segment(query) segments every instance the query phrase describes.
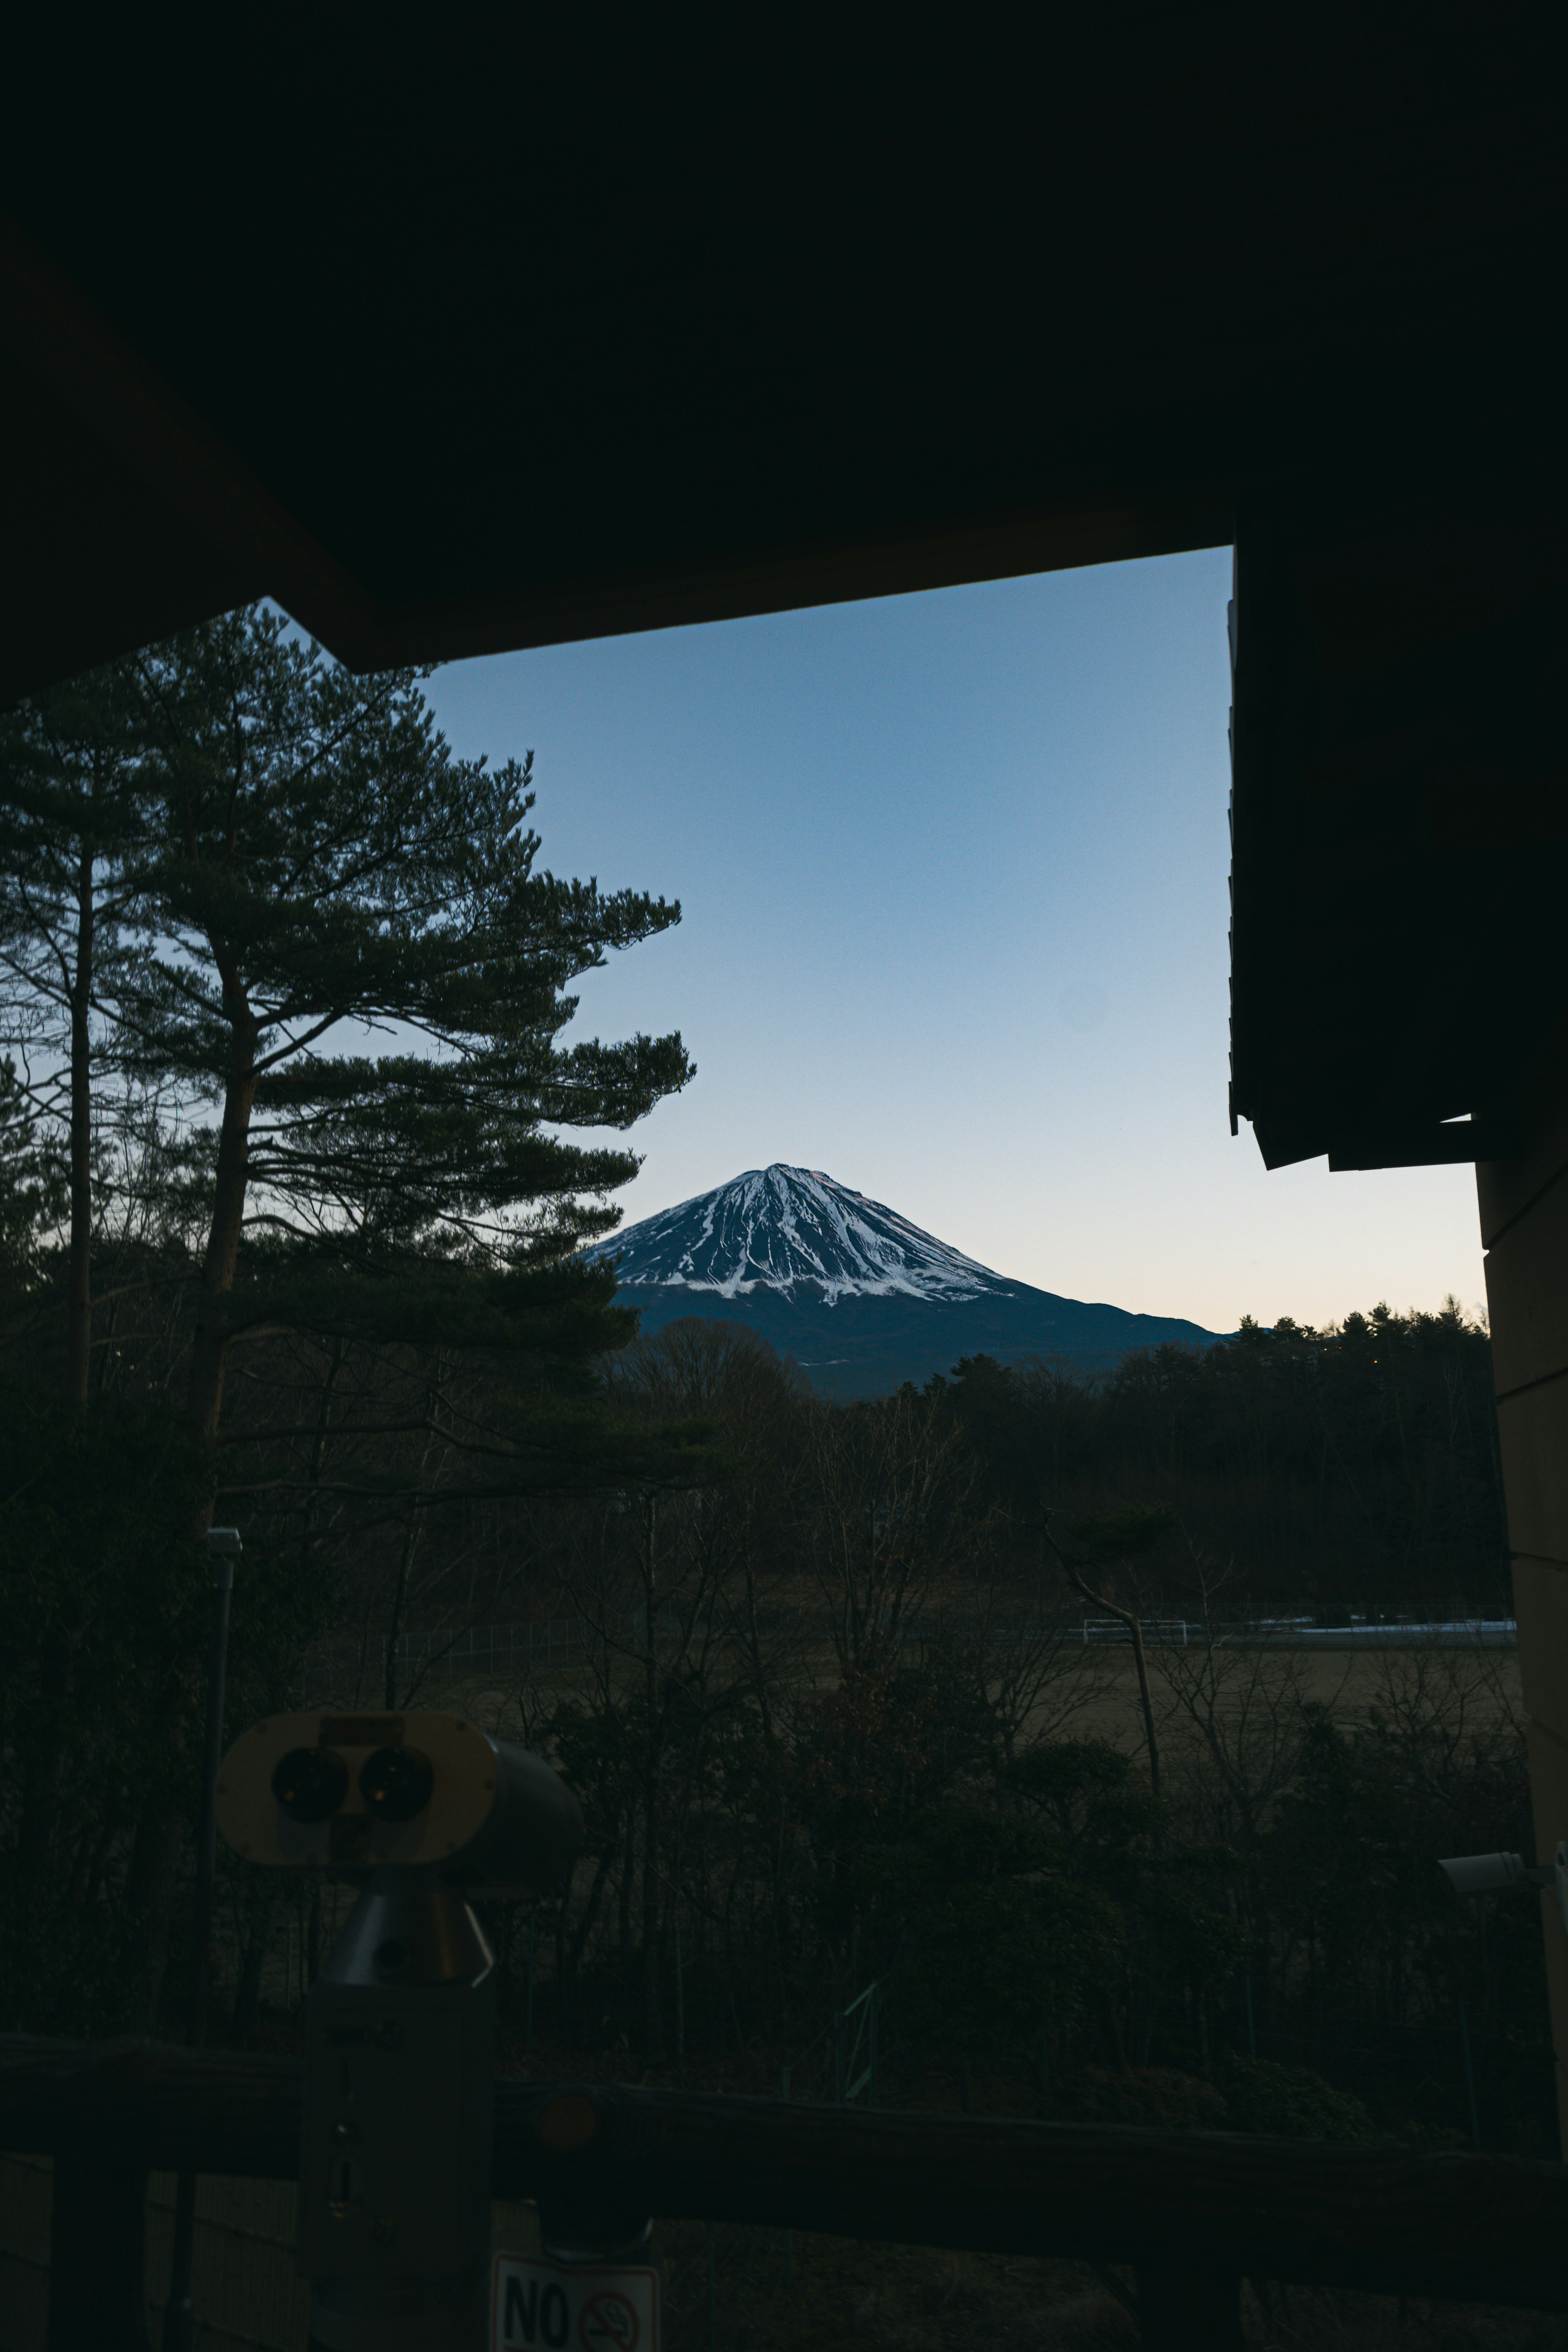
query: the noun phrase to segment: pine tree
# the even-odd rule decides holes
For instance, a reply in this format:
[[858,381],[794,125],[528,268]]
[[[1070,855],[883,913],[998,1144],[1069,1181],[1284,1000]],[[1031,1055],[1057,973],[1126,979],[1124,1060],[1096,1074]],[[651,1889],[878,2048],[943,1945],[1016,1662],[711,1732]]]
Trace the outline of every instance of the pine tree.
[[[611,1231],[619,1214],[607,1196],[636,1171],[633,1153],[562,1141],[555,1128],[626,1129],[691,1074],[679,1036],[563,1045],[579,976],[679,920],[679,905],[540,870],[529,761],[497,767],[452,756],[410,670],[356,679],[256,606],[153,647],[132,665],[140,787],[158,808],[161,836],[137,909],[151,951],[121,1002],[127,1072],[177,1087],[211,1122],[211,1199],[186,1394],[190,1422],[205,1438],[217,1433],[228,1348],[238,1330],[293,1319],[296,1328],[374,1328],[382,1339],[433,1337],[433,1318],[480,1323],[493,1344],[526,1345],[579,1362],[629,1335],[604,1275],[566,1263],[578,1242]],[[253,1286],[237,1297],[243,1244],[270,1236]]]
[[108,1018],[131,949],[123,919],[139,888],[145,814],[123,667],[110,667],[49,690],[0,717],[0,1041],[24,1057],[15,1082],[41,1129],[40,1147],[53,1131],[62,1140],[68,1196],[67,1395],[78,1404],[87,1401],[92,1339],[91,1251],[94,1217],[95,1117],[100,1110]]
[[55,1221],[62,1206],[59,1158],[39,1136],[40,1120],[10,1055],[0,1056],[0,1294],[14,1299],[25,1292],[35,1274],[40,1232]]

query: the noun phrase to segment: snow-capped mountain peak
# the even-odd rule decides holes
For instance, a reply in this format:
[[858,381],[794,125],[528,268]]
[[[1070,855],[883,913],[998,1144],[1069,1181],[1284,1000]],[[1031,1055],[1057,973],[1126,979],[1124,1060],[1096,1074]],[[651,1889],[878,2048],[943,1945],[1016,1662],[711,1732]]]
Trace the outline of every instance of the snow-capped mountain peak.
[[621,1284],[647,1287],[678,1286],[726,1298],[742,1297],[760,1290],[815,1298],[828,1306],[847,1297],[904,1297],[939,1304],[1012,1293],[1003,1278],[889,1210],[818,1171],[774,1163],[630,1226],[592,1254],[617,1258]]

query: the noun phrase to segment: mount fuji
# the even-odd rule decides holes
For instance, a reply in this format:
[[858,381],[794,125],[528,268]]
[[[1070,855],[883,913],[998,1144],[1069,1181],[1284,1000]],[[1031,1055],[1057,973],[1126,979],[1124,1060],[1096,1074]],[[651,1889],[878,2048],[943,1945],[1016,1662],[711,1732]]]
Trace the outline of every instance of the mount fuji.
[[798,1361],[818,1390],[844,1397],[877,1395],[949,1369],[960,1356],[985,1353],[1005,1363],[1037,1357],[1060,1360],[1079,1369],[1109,1368],[1131,1350],[1168,1342],[1205,1348],[1221,1336],[1184,1319],[1152,1317],[1067,1298],[1000,1276],[882,1205],[819,1171],[775,1162],[635,1224],[590,1253],[618,1264],[618,1302],[640,1308],[645,1332],[686,1316],[745,1323]]

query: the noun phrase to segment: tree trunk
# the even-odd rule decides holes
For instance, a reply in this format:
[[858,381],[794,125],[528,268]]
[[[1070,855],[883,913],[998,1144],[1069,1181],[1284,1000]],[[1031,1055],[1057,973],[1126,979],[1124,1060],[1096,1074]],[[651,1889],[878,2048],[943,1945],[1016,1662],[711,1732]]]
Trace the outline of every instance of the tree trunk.
[[315,1985],[320,1973],[321,1952],[322,1917],[321,1883],[318,1876],[312,1884],[308,1905],[305,1946],[306,1979],[307,1989]]
[[1152,1795],[1158,1800],[1162,1793],[1160,1759],[1141,1622],[1137,1613],[1092,1591],[1077,1568],[1046,1528],[1045,1539],[1079,1592],[1094,1605],[1113,1616],[1128,1628],[1133,1652],[1146,1738]]
[[[567,1938],[561,1965],[562,1998],[575,2000],[584,1955],[597,1918],[611,1864],[611,1850],[607,1843],[598,1859],[589,1894],[582,1916]],[[566,1898],[563,1895],[559,1915],[564,1922],[566,1911]]]
[[124,2028],[139,2035],[156,2033],[167,1957],[171,1905],[177,1869],[180,1823],[160,1813],[151,1813],[136,1825],[125,1894],[127,1921]]
[[54,2157],[47,2352],[149,2352],[146,2289],[145,2215],[149,2174],[136,2159],[100,2143]]
[[403,1630],[410,1575],[418,1537],[418,1523],[412,1509],[405,1524],[395,1580],[390,1617],[384,1641],[384,1705],[390,1713],[398,1706],[397,1651]]
[[632,1903],[635,1866],[635,1799],[628,1794],[626,1810],[626,1827],[617,1892],[616,1916],[623,1975],[629,1986],[632,1969]]
[[645,2053],[651,2061],[661,2054],[662,2042],[659,1972],[659,1880],[658,1876],[660,1802],[658,1711],[658,1692],[656,1640],[657,1570],[656,1565],[657,1505],[651,1494],[646,1501],[645,1606],[645,1684],[647,1716],[644,1799],[645,1843],[641,1910],[645,2019]]
[[[384,1703],[389,1713],[398,1707],[396,1661],[398,1643],[402,1635],[414,1563],[419,1548],[421,1526],[417,1496],[410,1506],[397,1571],[384,1658]],[[436,1423],[446,1359],[437,1353],[435,1382],[426,1390],[426,1412],[432,1423]],[[440,1444],[433,1426],[426,1438],[420,1458],[419,1482],[423,1487],[428,1481],[432,1460]]]
[[69,1232],[68,1291],[67,1392],[73,1402],[84,1406],[89,1400],[91,1341],[91,1242],[92,1236],[90,1048],[89,1012],[94,946],[93,852],[85,844],[80,849],[78,866],[76,954],[70,997],[68,1177],[69,1181]]
[[247,1181],[248,1132],[256,1087],[254,1067],[255,1025],[247,1017],[236,1023],[233,1055],[220,1134],[211,1222],[199,1295],[186,1408],[200,1435],[210,1444],[216,1442],[221,1412],[227,1339],[225,1301],[232,1288],[242,1232]]
[[39,1695],[47,1701],[40,1735],[18,1749],[19,1800],[16,1852],[22,1885],[41,1887],[52,1857],[66,1759],[58,1727],[64,1717],[64,1704],[69,1683],[69,1660],[65,1639],[57,1627],[45,1633],[37,1671]]
[[250,1908],[245,1953],[237,1986],[232,2021],[235,2033],[241,2041],[248,2041],[258,2024],[261,1986],[273,1916],[273,1901],[269,1893],[256,1896]]
[[1132,1643],[1148,1749],[1152,1792],[1157,1800],[1162,1794],[1160,1759],[1141,1622],[1135,1612],[1113,1611],[1113,1614],[1125,1614]]

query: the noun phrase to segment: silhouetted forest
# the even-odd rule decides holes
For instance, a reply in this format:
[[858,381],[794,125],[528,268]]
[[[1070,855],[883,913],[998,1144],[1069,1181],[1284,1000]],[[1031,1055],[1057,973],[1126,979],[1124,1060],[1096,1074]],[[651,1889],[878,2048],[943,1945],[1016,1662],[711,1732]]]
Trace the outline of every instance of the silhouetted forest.
[[[1451,1299],[1439,1313],[1394,1313],[1384,1303],[1321,1330],[1284,1318],[1268,1329],[1244,1317],[1237,1338],[1205,1351],[1166,1347],[1129,1356],[1112,1374],[1086,1376],[1044,1364],[1004,1370],[982,1358],[959,1366],[945,1391],[982,1460],[986,1497],[1018,1517],[1042,1500],[1067,1509],[1104,1508],[1120,1500],[1156,1497],[1176,1506],[1188,1537],[1237,1595],[1373,1604],[1454,1600],[1489,1610],[1508,1605],[1508,1555],[1488,1334]],[[1171,1593],[1192,1593],[1191,1568],[1172,1555],[1161,1566]]]
[[[1168,1525],[1153,1498],[1225,1496],[1216,1422],[1261,1465],[1249,1493],[1287,1522],[1291,1486],[1267,1475],[1272,1441],[1293,1473],[1323,1463],[1322,1421],[1351,1433],[1398,1333],[1405,1383],[1336,1482],[1322,1477],[1316,1544],[1377,1471],[1391,1554],[1437,1516],[1395,1480],[1398,1440],[1444,1392],[1445,1368],[1485,1367],[1485,1339],[1451,1318],[1368,1323],[1342,1352],[1319,1338],[1245,1333],[1221,1360],[1147,1359],[1099,1383],[971,1363],[924,1391],[838,1409],[739,1326],[679,1323],[605,1362],[602,1398],[631,1463],[679,1433],[679,1473],[541,1494],[475,1494],[478,1432],[504,1438],[516,1370],[469,1349],[258,1339],[231,1409],[227,1510],[246,1523],[230,1726],[288,1701],[460,1705],[555,1759],[584,1803],[590,1846],[563,1902],[493,1914],[514,2048],[526,2029],[600,2065],[727,2067],[733,2081],[805,2056],[836,2011],[876,1980],[890,2095],[952,2070],[1058,2111],[1362,2135],[1469,2136],[1457,2022],[1465,2000],[1493,2145],[1550,2145],[1537,1906],[1493,1901],[1458,1913],[1435,1864],[1439,1853],[1529,1843],[1528,1796],[1511,1653],[1422,1648],[1386,1653],[1321,1685],[1306,1654],[1226,1640],[1223,1612],[1260,1587],[1183,1516],[1153,1547],[1120,1549],[1119,1528]],[[177,1573],[186,1458],[129,1383],[80,1418],[13,1399],[7,1472],[12,1644],[5,1678],[8,1857],[35,1906],[4,1952],[6,2022],[58,2032],[156,2026],[177,2012],[188,1890],[188,1842],[150,1906],[132,1906],[143,1822],[195,1815],[191,1754],[168,1730],[199,1658],[199,1590]],[[341,1895],[223,1861],[226,2030],[275,2039],[319,1964]],[[1142,1724],[1120,1643],[1083,1641],[1087,1607],[1062,1560],[1149,1622],[1178,1597],[1216,1638],[1150,1647],[1151,1714]],[[1316,1450],[1296,1443],[1282,1390],[1318,1380]],[[455,1681],[442,1650],[500,1623],[510,1639]],[[1451,1496],[1487,1465],[1426,1444]],[[84,1475],[94,1446],[110,1481]]]

